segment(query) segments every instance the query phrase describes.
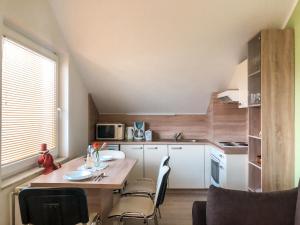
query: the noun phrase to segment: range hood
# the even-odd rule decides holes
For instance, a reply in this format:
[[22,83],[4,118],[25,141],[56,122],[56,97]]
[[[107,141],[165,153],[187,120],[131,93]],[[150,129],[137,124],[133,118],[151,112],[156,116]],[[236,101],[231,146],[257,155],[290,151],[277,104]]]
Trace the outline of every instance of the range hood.
[[230,90],[226,90],[222,92],[217,95],[218,98],[225,103],[232,103],[239,102],[240,98],[239,89],[228,89]]
[[234,73],[228,85],[226,90],[218,93],[217,97],[225,103],[234,103],[238,102],[239,104],[238,108],[244,108],[248,107],[248,60],[246,59],[241,63],[237,65]]

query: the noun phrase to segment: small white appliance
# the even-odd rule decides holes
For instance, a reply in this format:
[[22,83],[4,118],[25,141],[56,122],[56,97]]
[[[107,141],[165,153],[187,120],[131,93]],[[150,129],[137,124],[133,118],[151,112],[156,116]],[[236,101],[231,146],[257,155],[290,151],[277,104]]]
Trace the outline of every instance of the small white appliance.
[[126,130],[126,140],[133,140],[134,136],[134,128],[132,127],[127,127]]
[[124,138],[125,124],[117,123],[100,123],[96,124],[96,139],[99,140],[123,140]]
[[148,141],[152,141],[152,130],[150,129],[146,131],[145,132],[145,140]]

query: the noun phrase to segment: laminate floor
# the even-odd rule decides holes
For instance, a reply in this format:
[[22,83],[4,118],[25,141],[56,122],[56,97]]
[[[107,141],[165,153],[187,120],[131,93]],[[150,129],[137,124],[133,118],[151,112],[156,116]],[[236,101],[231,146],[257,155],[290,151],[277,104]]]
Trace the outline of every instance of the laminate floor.
[[[162,217],[159,221],[159,225],[192,225],[192,205],[194,201],[201,200],[206,200],[206,190],[171,190],[167,192],[163,206],[161,208]],[[127,220],[124,225],[144,225],[142,220],[139,221]],[[153,220],[148,224],[154,225]]]

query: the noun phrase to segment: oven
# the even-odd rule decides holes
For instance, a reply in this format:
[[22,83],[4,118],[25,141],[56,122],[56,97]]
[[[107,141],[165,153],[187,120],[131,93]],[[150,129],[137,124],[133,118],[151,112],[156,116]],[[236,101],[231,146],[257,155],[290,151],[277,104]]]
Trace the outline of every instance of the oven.
[[210,173],[211,179],[210,177],[211,184],[217,187],[226,187],[226,179],[227,181],[226,174],[226,157],[224,154],[217,150],[212,150],[210,153],[210,157],[211,163],[210,168],[211,166]]
[[221,160],[213,154],[211,154],[211,184],[217,187],[220,187],[220,166],[221,166],[220,164]]

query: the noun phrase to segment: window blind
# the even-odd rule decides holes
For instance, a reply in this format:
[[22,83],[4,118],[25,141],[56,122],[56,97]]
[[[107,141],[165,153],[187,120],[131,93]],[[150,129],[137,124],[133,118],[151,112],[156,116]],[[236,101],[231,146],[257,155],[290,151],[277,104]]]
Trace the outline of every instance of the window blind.
[[56,93],[57,89],[56,80],[56,61],[46,57],[22,45],[4,37],[2,40],[2,93],[1,136],[1,165],[4,165],[37,155],[40,149],[40,145],[45,142],[48,146],[48,149],[54,149],[57,145],[57,108]]

